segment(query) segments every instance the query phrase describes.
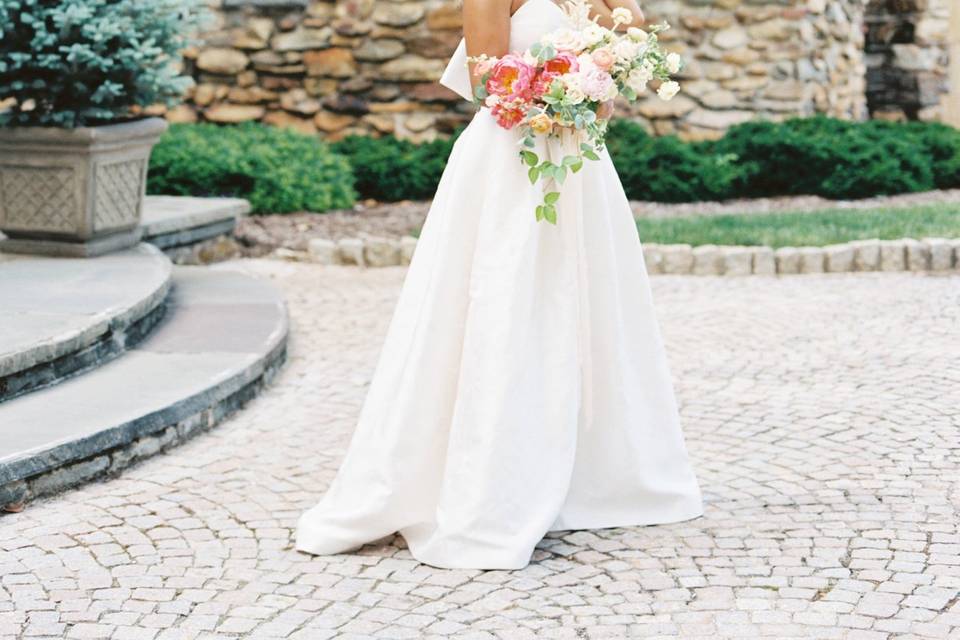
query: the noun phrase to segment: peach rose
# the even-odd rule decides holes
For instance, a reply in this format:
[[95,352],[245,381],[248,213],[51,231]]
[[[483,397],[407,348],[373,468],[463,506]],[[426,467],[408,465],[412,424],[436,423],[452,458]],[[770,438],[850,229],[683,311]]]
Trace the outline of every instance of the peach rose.
[[601,69],[608,71],[613,65],[615,61],[615,57],[610,50],[604,47],[596,50],[592,53],[592,59],[594,64]]

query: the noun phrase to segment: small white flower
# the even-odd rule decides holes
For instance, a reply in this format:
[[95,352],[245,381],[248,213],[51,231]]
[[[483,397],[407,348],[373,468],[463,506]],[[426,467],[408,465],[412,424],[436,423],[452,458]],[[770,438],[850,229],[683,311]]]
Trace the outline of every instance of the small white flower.
[[676,96],[680,89],[680,84],[672,80],[661,84],[657,92],[659,97],[663,100],[669,101],[675,96]]
[[496,106],[500,101],[500,96],[492,94],[486,97],[485,101],[485,105],[490,108]]
[[682,59],[680,55],[676,53],[671,53],[666,56],[666,63],[669,73],[674,74],[678,73],[680,71],[682,64]]
[[592,46],[597,44],[603,40],[609,33],[608,30],[595,23],[591,23],[585,27],[582,33],[583,37],[587,45]]
[[619,91],[617,87],[616,83],[611,83],[608,89],[606,94],[602,97],[600,101],[603,102],[612,100],[616,99],[619,95]]
[[634,17],[632,13],[629,9],[622,7],[618,7],[612,11],[611,16],[613,20],[616,24],[628,24],[633,22]]
[[631,71],[627,78],[626,83],[632,90],[639,94],[647,90],[647,84],[652,77],[648,71],[644,68],[638,68]]
[[633,40],[624,38],[619,40],[613,47],[613,53],[619,62],[624,63],[632,62],[639,55],[639,45]]
[[523,54],[523,61],[527,64],[534,67],[538,65],[538,60],[529,50],[525,50]]
[[563,101],[568,104],[574,105],[579,104],[586,99],[584,92],[578,87],[569,87],[568,85]]
[[647,41],[649,37],[647,32],[640,28],[635,27],[631,27],[626,31],[629,37],[638,42],[643,43]]

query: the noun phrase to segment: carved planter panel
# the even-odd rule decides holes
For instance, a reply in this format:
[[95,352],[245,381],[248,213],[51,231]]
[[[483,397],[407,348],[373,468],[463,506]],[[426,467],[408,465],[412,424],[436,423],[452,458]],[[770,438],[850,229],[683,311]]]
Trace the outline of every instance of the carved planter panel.
[[92,255],[134,244],[137,240],[150,151],[166,127],[165,121],[153,118],[136,122],[110,126],[69,130],[50,128],[31,128],[0,130],[0,228],[10,239],[2,244],[2,250],[77,255]]

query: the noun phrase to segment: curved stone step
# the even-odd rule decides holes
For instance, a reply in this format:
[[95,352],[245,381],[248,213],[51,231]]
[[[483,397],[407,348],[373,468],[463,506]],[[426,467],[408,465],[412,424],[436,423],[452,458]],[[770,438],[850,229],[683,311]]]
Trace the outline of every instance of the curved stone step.
[[181,267],[174,270],[174,282],[166,315],[149,338],[116,359],[96,369],[0,405],[0,505],[27,500],[56,491],[101,474],[112,472],[210,427],[251,398],[280,365],[285,355],[288,326],[285,305],[278,291],[269,283],[231,271]]
[[169,290],[172,266],[169,259],[154,246],[142,244],[132,249],[97,258],[45,258],[21,257],[0,261],[0,402],[56,382],[66,377],[109,360],[146,335],[162,316],[164,302]]

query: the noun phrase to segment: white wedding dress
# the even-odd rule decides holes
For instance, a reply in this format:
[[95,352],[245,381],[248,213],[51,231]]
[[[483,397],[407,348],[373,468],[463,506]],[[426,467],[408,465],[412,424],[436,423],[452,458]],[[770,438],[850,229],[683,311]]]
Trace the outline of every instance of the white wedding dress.
[[[556,226],[534,220],[541,187],[531,185],[518,157],[518,134],[500,128],[486,109],[479,111],[454,146],[410,266],[353,439],[339,473],[321,502],[301,516],[296,548],[314,554],[340,554],[399,531],[416,559],[436,567],[516,570],[527,565],[536,545],[547,531],[635,526],[686,520],[702,514],[701,494],[686,451],[636,228],[616,171],[606,153],[566,181]],[[546,32],[562,26],[567,18],[551,0],[526,0],[511,21],[511,50],[528,48]],[[462,42],[441,82],[467,97],[470,91]]]

